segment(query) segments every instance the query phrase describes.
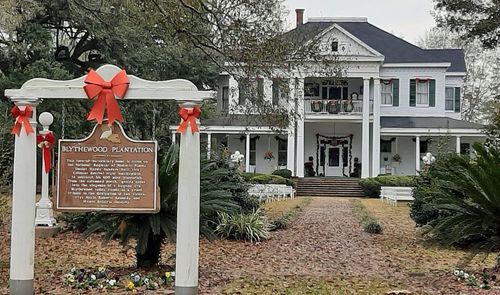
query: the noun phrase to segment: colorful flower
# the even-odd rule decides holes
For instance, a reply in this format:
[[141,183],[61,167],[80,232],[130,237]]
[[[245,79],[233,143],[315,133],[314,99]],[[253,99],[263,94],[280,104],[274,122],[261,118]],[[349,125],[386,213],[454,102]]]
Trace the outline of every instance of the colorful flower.
[[112,279],[108,281],[108,283],[110,286],[114,286],[116,284],[116,280]]
[[89,277],[93,280],[96,280],[97,279],[95,275],[93,274]]
[[133,276],[133,281],[136,283],[140,281],[140,276],[136,274],[136,275]]
[[135,285],[134,284],[132,281],[128,281],[127,285],[126,286],[126,290],[134,290]]
[[172,274],[171,272],[165,272],[165,276],[166,278],[170,278]]

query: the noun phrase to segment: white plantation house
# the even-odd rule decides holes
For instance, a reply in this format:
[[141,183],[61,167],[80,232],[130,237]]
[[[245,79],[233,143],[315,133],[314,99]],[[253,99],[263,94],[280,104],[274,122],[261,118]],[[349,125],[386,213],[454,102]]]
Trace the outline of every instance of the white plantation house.
[[[249,172],[271,172],[276,169],[288,168],[297,177],[313,176],[304,166],[312,167],[316,176],[352,176],[369,177],[381,174],[414,175],[423,166],[422,157],[429,152],[435,154],[443,146],[459,153],[470,153],[470,144],[483,138],[481,126],[461,120],[461,93],[466,70],[463,51],[458,49],[422,49],[399,38],[371,24],[364,18],[309,18],[308,23],[303,23],[303,10],[297,9],[297,28],[285,33],[298,42],[307,42],[318,37],[324,54],[335,56],[346,66],[341,80],[325,76],[324,71],[318,72],[314,64],[273,77],[262,77],[255,80],[258,98],[274,104],[289,103],[300,113],[300,119],[282,133],[255,121],[244,120],[248,114],[240,114],[234,106],[245,103],[247,97],[238,95],[238,81],[229,75],[221,75],[217,109],[221,112],[232,112],[233,116],[202,120],[201,139],[206,140],[208,149],[221,144],[227,147],[231,153],[238,151],[244,155],[245,170]],[[288,85],[287,100],[281,95],[277,85],[283,81]],[[274,156],[269,159],[265,159],[269,152]]]

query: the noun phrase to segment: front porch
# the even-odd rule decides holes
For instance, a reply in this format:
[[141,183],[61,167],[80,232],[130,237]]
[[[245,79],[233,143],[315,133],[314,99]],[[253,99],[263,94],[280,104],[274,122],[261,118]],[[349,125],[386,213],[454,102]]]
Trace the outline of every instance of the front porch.
[[[453,152],[470,155],[473,142],[483,140],[484,136],[479,126],[457,120],[446,118],[412,118],[414,127],[406,127],[402,122],[408,118],[401,117],[383,117],[380,131],[380,141],[374,143],[372,119],[368,123],[368,128],[364,128],[363,120],[305,120],[302,132],[296,134],[290,130],[280,133],[267,127],[257,126],[201,126],[201,141],[205,143],[205,153],[208,158],[217,147],[225,148],[229,154],[239,151],[244,157],[239,168],[243,171],[255,173],[270,173],[278,169],[290,169],[294,176],[301,177],[309,176],[316,177],[368,177],[382,174],[401,175],[416,175],[423,166],[422,159],[428,151],[436,156],[444,152]],[[450,128],[420,128],[419,124],[429,121],[436,126],[446,123]]]

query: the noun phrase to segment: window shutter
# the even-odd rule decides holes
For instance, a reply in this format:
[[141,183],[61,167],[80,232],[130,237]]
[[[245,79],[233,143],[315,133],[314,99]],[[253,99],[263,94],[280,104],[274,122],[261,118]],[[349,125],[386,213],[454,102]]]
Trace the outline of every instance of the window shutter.
[[399,106],[399,79],[394,79],[393,82],[392,86],[393,88],[393,95],[392,99],[393,103],[393,106]]
[[416,81],[415,79],[411,79],[410,82],[410,94],[409,103],[410,107],[415,106],[416,106]]
[[429,107],[435,107],[436,93],[436,84],[434,79],[433,79],[429,81]]
[[459,113],[461,108],[461,89],[460,87],[456,87],[455,90],[455,112]]

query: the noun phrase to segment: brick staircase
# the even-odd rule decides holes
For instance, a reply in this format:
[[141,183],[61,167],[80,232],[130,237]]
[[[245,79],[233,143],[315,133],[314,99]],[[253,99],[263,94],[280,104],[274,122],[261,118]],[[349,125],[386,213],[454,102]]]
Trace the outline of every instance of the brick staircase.
[[297,187],[297,196],[310,196],[333,197],[363,197],[364,195],[359,183],[360,178],[334,177],[311,177],[307,178],[300,178]]

